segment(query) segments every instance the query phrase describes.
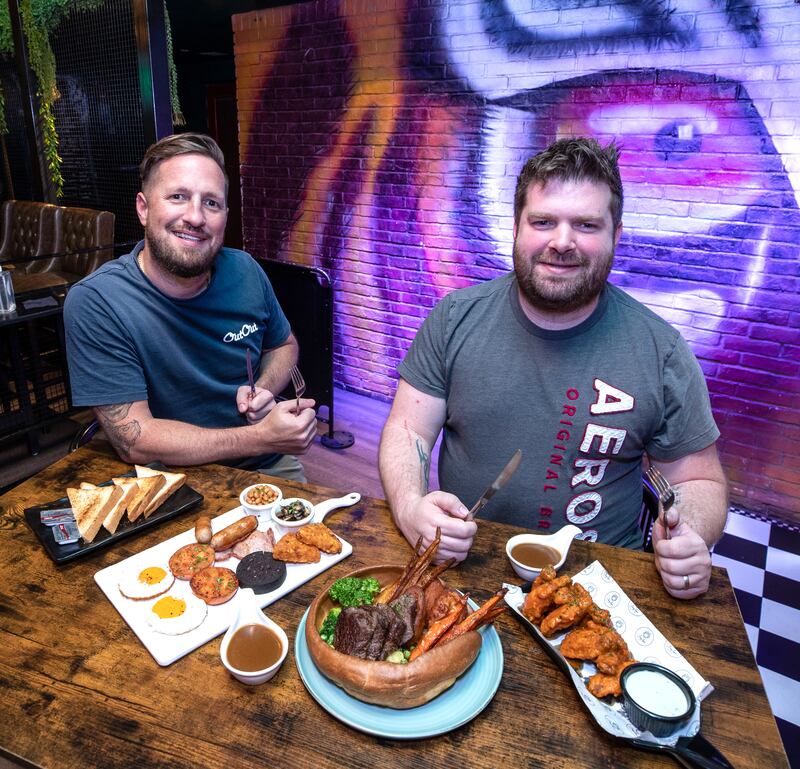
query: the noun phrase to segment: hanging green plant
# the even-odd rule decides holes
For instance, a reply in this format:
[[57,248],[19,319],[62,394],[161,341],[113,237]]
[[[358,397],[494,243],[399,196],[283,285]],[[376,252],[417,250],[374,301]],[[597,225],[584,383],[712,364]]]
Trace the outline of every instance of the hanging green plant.
[[19,5],[20,18],[28,47],[29,64],[38,82],[39,114],[45,164],[49,174],[55,196],[59,199],[63,193],[63,178],[61,172],[61,158],[58,152],[58,140],[52,106],[59,95],[56,84],[55,57],[51,48],[47,31],[34,17],[32,0],[20,0]]
[[173,125],[181,126],[185,125],[185,119],[181,110],[178,93],[177,72],[174,61],[173,44],[170,21],[166,1],[164,0],[164,13],[166,44],[167,52],[170,96]]
[[[37,80],[40,118],[44,156],[55,194],[59,199],[63,193],[62,160],[58,153],[59,141],[53,113],[53,104],[59,96],[56,80],[56,63],[49,37],[63,19],[75,12],[91,10],[102,6],[106,0],[19,0],[20,17],[28,48],[29,64]],[[185,123],[180,107],[170,25],[166,4],[164,0],[164,12],[171,106],[174,125],[181,125]],[[14,46],[7,0],[0,0],[0,55],[10,56],[14,54]],[[0,134],[8,133],[5,115],[5,102],[3,90],[0,85]]]

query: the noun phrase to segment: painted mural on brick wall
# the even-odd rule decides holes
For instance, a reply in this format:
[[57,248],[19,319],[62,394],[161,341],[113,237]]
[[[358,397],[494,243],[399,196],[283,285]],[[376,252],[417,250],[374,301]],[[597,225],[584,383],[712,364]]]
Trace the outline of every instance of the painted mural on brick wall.
[[425,314],[447,291],[497,276],[511,268],[514,181],[525,159],[560,136],[589,135],[619,141],[625,193],[624,231],[612,279],[680,328],[702,362],[723,437],[720,444],[737,500],[753,508],[800,512],[800,98],[800,5],[738,1],[614,3],[501,0],[377,2],[316,2],[235,17],[245,244],[252,253],[323,267],[333,276],[336,293],[336,381],[357,390],[386,397],[394,392],[396,367]]

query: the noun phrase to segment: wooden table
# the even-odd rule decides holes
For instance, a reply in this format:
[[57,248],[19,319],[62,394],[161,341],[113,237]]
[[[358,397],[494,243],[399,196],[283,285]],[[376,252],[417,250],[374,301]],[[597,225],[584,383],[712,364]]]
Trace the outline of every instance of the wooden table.
[[[196,767],[309,766],[335,767],[418,766],[644,767],[676,766],[670,757],[635,750],[605,734],[587,714],[571,684],[513,618],[505,615],[496,623],[504,649],[505,671],[495,699],[475,720],[447,735],[410,742],[373,738],[346,727],[315,703],[299,678],[293,652],[295,631],[306,607],[325,582],[359,567],[382,562],[402,562],[409,556],[409,547],[394,528],[384,501],[372,499],[329,515],[328,524],[355,547],[352,556],[268,608],[269,615],[284,627],[290,639],[290,653],[278,676],[263,686],[247,687],[234,680],[219,663],[219,637],[165,669],[156,664],[93,581],[94,572],[192,527],[196,511],[61,568],[51,561],[23,519],[24,507],[60,497],[67,485],[80,480],[100,482],[128,468],[103,452],[84,447],[0,498],[0,595],[2,710],[0,738],[2,756],[46,767]],[[576,541],[563,571],[573,573],[598,558],[640,608],[716,689],[703,703],[703,733],[738,769],[788,766],[725,570],[715,569],[708,595],[690,602],[674,601],[664,590],[654,568],[651,555]],[[473,552],[465,564],[450,572],[448,581],[483,600],[505,582],[517,582],[504,554],[504,542],[518,529],[481,521]],[[213,465],[187,469],[188,483],[206,497],[201,509],[215,515],[236,506],[239,491],[260,476]],[[280,482],[285,494],[301,492],[315,501],[349,492]]]

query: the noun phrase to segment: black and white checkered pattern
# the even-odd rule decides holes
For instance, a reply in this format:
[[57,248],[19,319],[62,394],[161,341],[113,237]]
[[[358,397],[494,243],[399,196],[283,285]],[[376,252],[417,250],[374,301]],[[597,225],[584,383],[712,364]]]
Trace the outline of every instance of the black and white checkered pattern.
[[791,767],[800,769],[800,532],[790,527],[761,519],[737,508],[731,508],[725,532],[711,554],[713,564],[727,569],[774,716],[778,726]]

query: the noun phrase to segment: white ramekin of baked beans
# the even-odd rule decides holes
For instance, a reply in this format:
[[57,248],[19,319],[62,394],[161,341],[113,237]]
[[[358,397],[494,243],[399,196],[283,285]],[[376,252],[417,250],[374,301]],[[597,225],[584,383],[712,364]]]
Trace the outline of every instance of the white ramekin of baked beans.
[[261,521],[269,521],[273,511],[283,498],[282,491],[275,485],[268,483],[261,483],[252,485],[243,490],[240,495],[240,503],[246,514],[257,515]]

